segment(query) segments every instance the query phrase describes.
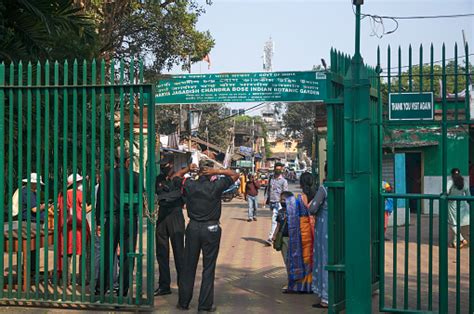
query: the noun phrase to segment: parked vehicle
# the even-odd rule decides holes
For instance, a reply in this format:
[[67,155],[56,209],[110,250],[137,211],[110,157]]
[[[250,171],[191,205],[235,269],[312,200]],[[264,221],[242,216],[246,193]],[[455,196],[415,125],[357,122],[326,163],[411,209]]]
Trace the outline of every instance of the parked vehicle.
[[222,201],[227,202],[233,201],[232,200],[232,199],[238,196],[238,185],[235,185],[235,184],[223,192],[221,197]]

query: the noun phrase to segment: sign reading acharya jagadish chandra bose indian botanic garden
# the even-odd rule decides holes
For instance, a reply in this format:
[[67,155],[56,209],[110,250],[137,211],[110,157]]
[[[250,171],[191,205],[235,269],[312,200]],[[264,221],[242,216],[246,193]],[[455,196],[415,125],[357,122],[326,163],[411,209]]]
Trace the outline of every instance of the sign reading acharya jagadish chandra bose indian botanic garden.
[[309,71],[305,72],[269,72],[247,73],[201,74],[172,75],[159,81],[156,87],[155,104],[215,103],[240,102],[267,102],[276,101],[289,102],[322,101],[327,99],[326,73],[318,71]]

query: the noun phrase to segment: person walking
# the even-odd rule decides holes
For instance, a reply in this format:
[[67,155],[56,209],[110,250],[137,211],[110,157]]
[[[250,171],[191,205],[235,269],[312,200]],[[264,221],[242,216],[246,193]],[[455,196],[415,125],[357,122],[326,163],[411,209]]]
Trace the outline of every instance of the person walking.
[[[463,236],[461,232],[461,227],[469,225],[469,204],[465,201],[459,202],[460,206],[458,206],[458,201],[450,200],[448,203],[448,222],[453,234],[453,239],[451,242],[451,247],[456,248],[457,246],[457,240],[459,237],[459,248],[462,248],[468,245],[468,241]],[[466,196],[471,196],[469,188],[462,177],[458,168],[453,168],[451,171],[451,180],[449,180],[447,185],[448,195],[461,197]]]
[[[223,191],[230,187],[240,177],[237,173],[229,169],[218,170],[212,168],[213,164],[207,160],[199,162],[198,178],[194,180],[181,180],[185,173],[198,170],[195,164],[179,171],[175,175],[175,179],[182,184],[183,192],[186,200],[187,212],[190,219],[185,235],[184,267],[179,282],[179,297],[177,308],[181,310],[187,310],[192,299],[197,265],[201,251],[203,256],[203,268],[198,310],[200,312],[215,312],[216,308],[214,304],[214,286],[215,268],[219,250],[222,229],[219,224],[222,207],[221,197]],[[220,175],[225,177],[216,180],[212,177]]]
[[[131,177],[130,174],[131,155],[127,152],[123,151],[124,166],[122,170],[120,166],[121,156],[120,149],[117,149],[115,163],[115,167],[105,173],[104,181],[104,185],[99,187],[99,191],[97,199],[97,204],[101,204],[101,198],[105,196],[104,217],[104,228],[103,232],[105,245],[105,252],[104,256],[105,264],[104,285],[106,293],[110,293],[110,284],[109,267],[112,267],[114,259],[117,254],[117,249],[120,244],[120,254],[123,254],[123,265],[119,265],[119,278],[123,275],[123,286],[122,295],[126,297],[130,285],[129,276],[133,272],[134,264],[134,258],[130,258],[130,254],[135,252],[137,240],[137,218],[138,210],[137,206],[139,195],[139,174],[133,171]],[[102,236],[101,223],[101,211],[96,209],[97,233]],[[100,290],[101,280],[96,282],[96,295],[100,295]],[[123,206],[124,219],[121,221],[120,217],[121,205]],[[121,231],[123,234],[124,243],[120,243]],[[123,179],[123,196],[121,192],[121,179]],[[132,193],[133,202],[130,205],[129,198]],[[130,181],[132,181],[132,190],[130,190]],[[111,175],[113,178],[112,186],[110,180]],[[121,196],[123,197],[124,202],[121,204]],[[134,231],[130,234],[130,227]],[[132,245],[130,246],[130,240],[132,240]],[[130,210],[132,215],[130,220]],[[109,253],[112,249],[112,255]],[[110,190],[112,188],[112,194]]]
[[240,171],[239,184],[239,195],[244,195],[246,190],[247,175],[246,174],[244,171]]
[[274,169],[274,175],[270,178],[269,182],[265,191],[266,200],[265,204],[269,205],[272,212],[272,225],[266,242],[267,246],[271,246],[277,223],[276,219],[280,208],[280,199],[281,193],[288,190],[288,184],[287,180],[283,176],[284,165],[280,163],[276,163]]
[[249,174],[244,196],[245,196],[245,199],[248,203],[248,217],[247,221],[249,222],[253,221],[257,221],[257,216],[258,204],[257,200],[258,196],[258,192],[260,188],[260,185],[253,174]]
[[[328,193],[325,181],[319,188],[314,198],[309,207],[309,213],[316,216],[313,268],[313,291],[319,299],[317,303],[313,304],[314,308],[328,308],[328,272],[325,268],[328,262],[328,205],[327,201]],[[324,169],[327,177],[327,165]]]
[[160,174],[155,182],[156,188],[157,199],[159,203],[159,209],[155,235],[156,243],[156,256],[159,267],[159,279],[158,286],[154,294],[155,296],[172,294],[170,287],[171,281],[169,259],[170,248],[169,244],[171,240],[178,282],[183,268],[185,222],[183,214],[183,210],[184,200],[181,193],[181,186],[171,179],[174,174],[173,156],[164,156],[160,161]]

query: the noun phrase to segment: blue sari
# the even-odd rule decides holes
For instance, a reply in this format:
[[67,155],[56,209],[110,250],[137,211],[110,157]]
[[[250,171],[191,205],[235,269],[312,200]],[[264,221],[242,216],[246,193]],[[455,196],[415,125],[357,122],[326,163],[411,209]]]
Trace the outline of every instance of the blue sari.
[[308,211],[304,205],[300,195],[298,199],[291,197],[286,200],[287,205],[288,229],[289,235],[287,261],[288,273],[288,291],[296,292],[311,293],[312,289],[313,244],[313,234]]

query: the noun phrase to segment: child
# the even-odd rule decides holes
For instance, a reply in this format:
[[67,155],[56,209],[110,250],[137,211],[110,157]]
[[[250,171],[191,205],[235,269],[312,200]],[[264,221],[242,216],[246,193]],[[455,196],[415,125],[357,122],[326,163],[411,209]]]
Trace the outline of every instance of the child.
[[[393,211],[393,199],[391,198],[386,198],[385,200],[385,204],[384,208],[385,210],[384,229],[384,233],[385,235],[388,225],[389,218]],[[391,185],[387,182],[383,181],[382,186],[384,192],[387,193],[391,193],[392,189]],[[387,241],[389,240],[386,236],[385,239]]]

